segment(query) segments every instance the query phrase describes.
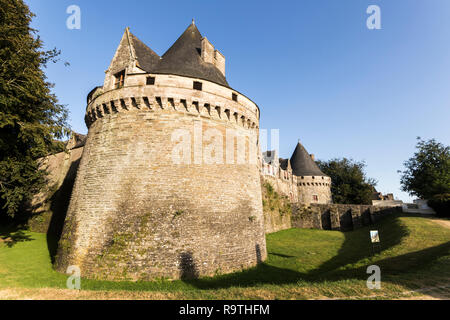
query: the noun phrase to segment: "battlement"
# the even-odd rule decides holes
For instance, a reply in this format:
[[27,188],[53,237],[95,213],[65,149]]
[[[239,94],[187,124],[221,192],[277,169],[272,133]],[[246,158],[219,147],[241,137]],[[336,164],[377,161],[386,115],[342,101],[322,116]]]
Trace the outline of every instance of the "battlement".
[[261,172],[263,179],[272,183],[275,187],[277,191],[283,195],[288,196],[291,202],[300,202],[305,204],[314,203],[328,204],[332,202],[331,191],[331,178],[322,173],[314,160],[314,156],[307,153],[305,148],[299,142],[290,160],[278,158],[277,151],[267,151],[262,153],[261,162]]
[[[110,114],[137,111],[176,111],[190,114],[190,115],[220,120],[235,124],[247,129],[259,130],[259,107],[245,96],[233,90],[208,81],[172,75],[163,75],[135,74],[128,75],[126,85],[120,88],[102,92],[95,96],[96,90],[92,94],[87,107],[85,120],[88,127],[98,119]],[[202,91],[193,89],[193,81],[202,83]],[[146,80],[149,77],[153,78],[154,85],[146,85]]]
[[267,258],[261,189],[257,149],[260,111],[254,102],[228,85],[225,76],[225,58],[204,38],[192,23],[171,47],[160,57],[126,29],[118,48],[106,73],[103,87],[97,87],[88,94],[85,121],[89,129],[72,194],[56,263],[57,270],[65,271],[68,265],[79,265],[86,277],[117,280],[146,280],[164,277],[172,279],[230,273],[254,266]]
[[297,185],[306,187],[309,186],[321,186],[330,187],[331,185],[331,178],[326,176],[300,176],[302,177],[297,177]]

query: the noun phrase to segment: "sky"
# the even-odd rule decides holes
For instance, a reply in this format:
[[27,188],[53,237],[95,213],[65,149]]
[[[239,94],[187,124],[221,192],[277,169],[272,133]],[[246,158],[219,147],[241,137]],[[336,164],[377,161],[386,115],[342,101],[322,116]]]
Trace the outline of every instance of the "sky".
[[[80,133],[88,132],[84,122],[87,94],[95,87],[103,84],[104,76],[126,27],[160,56],[172,45],[194,19],[199,30],[226,58],[227,81],[231,86],[257,103],[261,111],[260,129],[279,129],[280,141],[280,157],[289,158],[299,140],[319,161],[345,157],[365,162],[367,176],[378,180],[377,190],[384,193],[393,193],[396,198],[409,202],[413,199],[400,190],[400,174],[396,171],[404,169],[403,163],[414,154],[418,135],[426,140],[433,138],[448,145],[450,138],[450,0],[368,0],[224,1],[202,0],[165,1],[135,0],[120,1],[112,0],[25,0],[35,15],[31,26],[38,30],[46,49],[57,48],[61,50],[60,62],[46,67],[46,74],[49,81],[55,84],[53,91],[61,103],[68,106],[71,128]],[[70,5],[78,5],[81,11],[81,29],[67,29],[66,22],[70,15],[66,11]],[[370,15],[366,11],[370,5],[380,6],[381,29],[368,29],[366,22]]]

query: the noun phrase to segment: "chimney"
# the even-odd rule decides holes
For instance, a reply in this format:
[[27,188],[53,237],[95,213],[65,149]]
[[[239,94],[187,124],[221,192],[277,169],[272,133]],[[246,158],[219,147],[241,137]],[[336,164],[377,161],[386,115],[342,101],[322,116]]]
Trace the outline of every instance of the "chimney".
[[225,59],[224,55],[217,50],[215,50],[214,46],[210,43],[206,37],[205,36],[202,40],[201,45],[201,56],[204,62],[210,63],[217,67],[221,72],[225,77]]
[[202,40],[201,45],[201,56],[204,62],[215,64],[214,63],[215,59],[214,52],[214,46],[210,43],[206,37],[205,36]]
[[221,72],[225,77],[225,59],[224,55],[217,50],[215,50],[215,60],[214,64]]
[[314,154],[310,154],[311,159],[314,161],[315,161],[315,155]]

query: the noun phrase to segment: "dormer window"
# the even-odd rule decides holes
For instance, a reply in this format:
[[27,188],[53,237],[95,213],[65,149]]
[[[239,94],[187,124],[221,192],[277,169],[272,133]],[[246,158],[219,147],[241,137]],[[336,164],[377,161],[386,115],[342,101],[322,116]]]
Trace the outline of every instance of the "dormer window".
[[115,83],[114,85],[115,89],[122,88],[124,85],[125,74],[125,70],[124,70],[120,72],[115,74],[114,76],[115,78]]
[[146,84],[149,85],[154,85],[155,83],[155,77],[152,77],[150,76],[146,78]]
[[202,91],[202,83],[197,81],[194,81],[193,84],[193,89],[196,90]]

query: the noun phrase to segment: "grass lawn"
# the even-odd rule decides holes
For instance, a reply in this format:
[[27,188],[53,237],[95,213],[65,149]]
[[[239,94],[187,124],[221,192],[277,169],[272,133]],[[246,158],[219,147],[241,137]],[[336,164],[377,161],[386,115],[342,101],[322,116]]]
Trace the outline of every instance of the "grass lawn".
[[[53,271],[45,234],[22,231],[8,232],[0,230],[0,297],[21,298],[25,297],[57,299],[61,298],[80,299],[114,298],[135,299],[141,298],[152,299],[283,299],[334,298],[395,298],[418,294],[404,292],[429,287],[444,287],[427,294],[450,298],[450,230],[428,218],[402,215],[387,217],[376,225],[345,233],[334,231],[291,229],[267,235],[268,260],[256,267],[239,273],[186,281],[120,282],[81,279],[81,292],[65,289],[67,276]],[[367,266],[377,264],[381,269],[382,289],[370,290],[366,288]],[[382,247],[380,252],[373,256],[369,237],[369,229],[379,229]]]

